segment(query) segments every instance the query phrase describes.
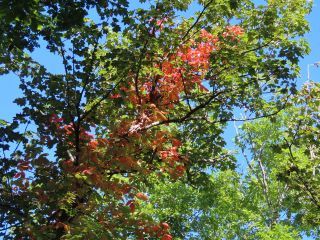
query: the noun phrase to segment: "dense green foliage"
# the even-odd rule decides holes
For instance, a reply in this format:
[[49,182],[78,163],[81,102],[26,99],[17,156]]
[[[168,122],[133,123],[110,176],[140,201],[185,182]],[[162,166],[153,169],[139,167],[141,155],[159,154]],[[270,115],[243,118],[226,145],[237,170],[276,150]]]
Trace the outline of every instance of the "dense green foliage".
[[295,96],[290,98],[286,109],[275,116],[246,123],[242,125],[236,140],[241,155],[239,158],[246,162],[247,169],[245,173],[229,170],[213,172],[207,180],[206,184],[196,188],[181,182],[156,184],[151,193],[151,203],[146,206],[150,214],[166,219],[172,226],[172,230],[177,239],[234,239],[301,239],[305,234],[318,240],[320,234],[319,222],[320,210],[319,170],[320,160],[318,151],[319,147],[319,113],[320,99],[319,84],[309,83]]
[[[304,0],[271,0],[260,3],[248,0],[204,0],[139,1],[144,7],[130,1],[52,0],[32,0],[28,1],[0,0],[0,73],[5,77],[8,72],[18,75],[23,96],[14,101],[22,108],[12,121],[0,120],[1,147],[3,151],[0,160],[0,234],[8,239],[299,239],[304,232],[318,236],[319,214],[318,140],[317,136],[319,116],[318,87],[314,86],[292,97],[296,93],[295,80],[299,73],[298,60],[309,51],[307,42],[301,37],[309,30],[305,17],[311,9],[311,2]],[[234,111],[244,109],[251,119],[263,119],[244,124],[236,142],[247,159],[249,169],[243,174],[236,170],[237,158],[225,148],[224,130],[228,122],[234,121]],[[50,72],[48,63],[36,62],[32,52],[39,47],[60,58],[63,71]],[[181,16],[182,12],[191,11],[195,4],[201,10],[186,18]]]

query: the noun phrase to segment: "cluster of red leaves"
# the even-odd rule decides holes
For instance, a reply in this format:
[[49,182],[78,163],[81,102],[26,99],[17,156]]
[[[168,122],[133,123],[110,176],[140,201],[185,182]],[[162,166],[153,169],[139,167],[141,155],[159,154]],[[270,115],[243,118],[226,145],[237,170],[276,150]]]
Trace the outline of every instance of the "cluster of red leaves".
[[236,26],[229,26],[225,29],[227,30],[223,32],[222,36],[227,39],[229,38],[230,39],[234,41],[235,40],[239,40],[239,36],[242,36],[244,34],[244,30],[240,26],[234,25]]
[[[134,73],[132,76],[133,80],[129,89],[125,87],[121,88],[127,93],[127,100],[136,105],[144,105],[150,103],[155,104],[158,109],[157,111],[163,111],[167,112],[168,109],[173,109],[180,99],[181,94],[187,94],[196,88],[198,88],[204,92],[209,91],[202,84],[210,65],[210,57],[212,52],[219,51],[223,43],[219,41],[218,37],[202,29],[197,40],[191,40],[187,43],[179,48],[175,53],[167,53],[154,67],[160,69],[162,73],[153,77],[148,76],[144,78],[136,79]],[[222,37],[228,40],[237,42],[244,33],[243,29],[239,26],[228,26],[222,34]],[[118,93],[113,96],[121,97]]]
[[13,177],[16,179],[15,183],[13,187],[13,191],[17,193],[20,191],[22,191],[26,190],[29,186],[30,184],[28,179],[26,176],[26,171],[31,170],[32,168],[29,160],[18,160],[17,169],[18,170]]
[[[142,149],[138,149],[143,145],[145,149],[153,150],[153,154],[161,161],[160,170],[168,173],[174,178],[178,178],[184,175],[186,159],[179,153],[179,149],[182,143],[167,132],[163,130],[148,131],[149,127],[158,122],[166,121],[170,112],[180,100],[181,95],[188,94],[196,88],[203,92],[209,92],[202,84],[210,65],[210,56],[213,51],[218,51],[220,47],[219,38],[211,34],[203,29],[200,34],[199,39],[192,41],[178,49],[175,54],[168,54],[161,63],[157,63],[155,67],[161,70],[162,74],[145,77],[142,76],[137,79],[133,73],[131,77],[132,81],[130,87],[126,86],[121,87],[122,94],[116,93],[111,96],[111,99],[123,98],[123,100],[131,103],[139,109],[138,113],[135,119],[122,121],[119,125],[110,135],[110,139],[107,140],[108,144],[103,146],[113,153],[113,158],[109,161],[108,166],[104,165],[105,170],[112,168],[119,169],[134,170],[146,174],[157,169],[153,162],[149,164],[141,163],[139,158],[134,157]],[[165,223],[158,225],[143,224],[139,223],[144,227],[137,232],[137,236],[141,236],[141,240],[145,235],[154,236],[166,240],[173,239],[169,233],[169,226]],[[136,212],[136,206],[139,204],[136,199],[147,201],[148,197],[142,193],[137,193],[133,199],[131,189],[124,193],[129,200],[124,204],[129,208],[131,213]],[[243,30],[238,26],[229,26],[222,35],[231,41],[235,41],[243,34]],[[94,141],[89,143],[91,150],[101,147],[98,141]],[[157,26],[161,29],[165,20],[157,21]],[[136,146],[134,142],[140,142]]]
[[[78,174],[85,176],[89,183],[118,199],[121,205],[108,210],[114,219],[122,218],[129,223],[137,225],[137,236],[142,239],[147,235],[157,237],[163,240],[173,239],[169,233],[169,226],[166,222],[157,225],[139,220],[128,220],[124,212],[118,209],[128,209],[133,216],[140,201],[148,201],[148,196],[138,191],[131,185],[112,178],[106,178],[107,175],[126,173],[129,179],[136,174],[148,174],[152,172],[167,173],[174,179],[181,177],[185,174],[186,157],[182,156],[179,151],[182,143],[168,132],[162,129],[149,127],[166,121],[170,113],[179,102],[182,95],[187,95],[196,90],[203,92],[210,91],[202,85],[210,66],[211,52],[220,50],[219,38],[202,29],[198,38],[190,41],[177,49],[175,53],[168,53],[153,66],[160,70],[161,74],[158,73],[154,76],[141,76],[137,78],[135,74],[129,75],[129,86],[121,86],[119,91],[110,96],[110,101],[116,101],[120,98],[124,101],[137,107],[137,112],[134,118],[121,121],[111,132],[107,138],[96,138],[80,127],[79,139],[81,143],[81,151],[78,164],[74,164],[74,159],[66,159],[63,163],[63,167],[66,172],[73,175]],[[74,140],[75,128],[74,124],[65,124],[63,119],[54,114],[49,118],[50,124],[54,126],[60,139],[66,142],[70,148],[75,148]],[[228,26],[222,36],[227,39],[236,42],[244,32],[240,26]],[[20,170],[15,177],[24,177],[24,170],[29,169],[27,164],[21,162]],[[101,217],[100,223],[111,230],[112,224]],[[155,21],[161,31],[166,19]],[[151,156],[148,161],[142,159],[146,152]],[[65,229],[65,225],[60,225]]]
[[[196,88],[203,92],[209,92],[202,84],[207,72],[209,69],[211,52],[219,50],[220,46],[218,37],[211,34],[204,30],[202,30],[198,39],[191,41],[177,50],[175,54],[168,54],[161,63],[157,63],[155,67],[161,70],[162,73],[152,77],[140,77],[136,79],[133,73],[130,87],[121,86],[122,95],[115,93],[109,98],[114,99],[123,98],[123,100],[131,103],[139,109],[138,113],[135,119],[122,121],[114,131],[110,134],[108,139],[100,140],[91,140],[88,144],[86,152],[90,155],[90,161],[99,167],[92,168],[88,167],[81,173],[88,175],[96,185],[104,189],[111,189],[119,198],[124,196],[127,200],[125,204],[133,214],[136,211],[137,199],[147,201],[148,197],[142,193],[138,193],[133,197],[133,189],[129,186],[123,186],[121,182],[115,183],[106,183],[98,174],[97,169],[112,169],[120,172],[124,170],[128,172],[133,171],[147,174],[158,169],[162,172],[167,172],[172,177],[176,179],[184,175],[186,159],[178,152],[182,144],[179,140],[164,130],[148,131],[149,127],[158,122],[166,121],[170,112],[180,100],[181,95],[188,94]],[[141,229],[137,232],[137,236],[141,236],[141,240],[146,235],[155,236],[164,240],[168,240],[173,239],[169,233],[169,226],[165,223],[159,225],[141,224]],[[154,162],[146,163],[140,161],[139,154],[142,144],[144,149],[152,152],[162,162],[158,167]],[[223,34],[223,37],[228,38],[233,41],[243,34],[243,30],[238,26],[229,26]],[[107,161],[100,161],[106,157],[99,156],[98,148],[104,148],[106,153],[112,152],[112,158]],[[157,21],[157,25],[162,29],[164,21]]]
[[162,73],[152,77],[149,76],[145,78],[142,77],[137,81],[132,74],[132,78],[133,78],[130,89],[126,88],[121,88],[127,92],[127,100],[136,105],[155,104],[157,108],[156,111],[165,111],[168,109],[173,109],[174,107],[179,101],[181,94],[186,94],[198,87],[203,91],[209,91],[201,84],[209,68],[210,55],[213,51],[218,50],[218,38],[204,30],[202,30],[199,37],[199,41],[191,41],[185,45],[180,47],[175,53],[167,53],[167,55],[162,57],[161,61],[153,67],[160,69]]
[[[128,208],[133,215],[136,211],[136,207],[139,205],[139,201],[148,201],[148,196],[141,192],[135,193],[135,189],[129,184],[113,179],[107,180],[104,176],[104,172],[128,172],[133,171],[147,173],[151,170],[146,166],[142,166],[133,156],[139,151],[138,146],[134,146],[131,142],[138,139],[141,140],[142,136],[139,132],[138,128],[134,131],[129,132],[129,128],[135,125],[139,125],[140,121],[147,123],[151,122],[150,118],[132,122],[127,124],[125,130],[124,124],[109,135],[109,139],[95,138],[85,130],[81,130],[80,137],[83,144],[80,159],[80,164],[76,166],[72,159],[63,161],[63,168],[70,174],[83,174],[91,184],[123,202],[123,206]],[[150,231],[152,223],[131,219],[122,211],[121,202],[115,207],[109,209],[109,217],[111,213],[113,219],[121,219],[122,223],[126,223],[137,227],[137,236],[141,236],[141,240],[146,234],[161,237],[161,239],[171,239],[168,231],[164,229],[154,232]],[[63,119],[55,117],[52,121],[60,135],[62,139],[66,139],[74,134],[74,127],[70,124],[66,125],[62,125]],[[161,140],[157,142],[158,148],[164,151],[164,144],[168,141],[168,137],[164,137],[164,133],[157,132],[157,137]],[[102,217],[101,218],[100,224],[110,229],[116,227]],[[144,135],[145,146],[153,147],[154,143],[147,140],[152,136]],[[182,144],[177,140],[172,141],[174,151],[177,151],[177,147]],[[59,222],[54,225],[66,229],[66,224]],[[129,135],[130,141],[122,136],[125,134]],[[68,146],[74,146],[69,143]]]
[[[74,144],[75,123],[73,123],[65,124],[65,119],[64,119],[56,114],[51,114],[49,117],[49,124],[47,124],[46,129],[51,128],[52,128],[55,133],[55,136],[59,138],[60,141],[67,143],[70,147],[74,147],[75,143]],[[84,142],[86,143],[91,140],[94,136],[80,127],[79,132],[80,132],[79,139],[80,142]],[[51,140],[50,137],[46,136],[41,138],[43,142],[50,140]]]
[[[128,77],[132,79],[129,87],[122,86],[120,90],[124,92],[123,97],[116,92],[111,98],[123,98],[123,100],[131,103],[139,109],[138,113],[135,119],[122,121],[114,132],[111,137],[116,136],[126,136],[130,138],[130,143],[123,143],[122,147],[126,148],[126,144],[130,144],[134,141],[142,141],[145,147],[151,149],[156,149],[156,153],[160,158],[164,164],[163,170],[167,171],[173,176],[178,177],[183,175],[185,158],[181,157],[179,153],[179,148],[181,144],[171,137],[162,137],[168,134],[162,130],[157,132],[152,135],[147,130],[153,125],[167,120],[171,110],[178,104],[182,95],[188,95],[192,90],[198,89],[203,92],[209,92],[202,84],[205,77],[209,69],[211,52],[220,50],[221,46],[219,38],[203,29],[196,40],[192,40],[177,49],[175,53],[169,53],[162,57],[161,63],[157,63],[153,66],[159,69],[162,74],[157,74],[154,76],[141,76],[137,79],[135,73]],[[221,36],[234,40],[238,40],[240,36],[244,34],[243,28],[236,26],[228,26]],[[136,168],[137,159],[132,158],[133,154],[119,157],[118,161],[130,168]],[[157,25],[161,26],[166,20],[157,21]],[[144,141],[150,138],[156,139],[151,142]]]
[[[181,94],[186,94],[199,87],[201,91],[209,91],[201,84],[209,68],[210,52],[217,50],[218,38],[202,29],[198,41],[192,41],[184,46],[180,47],[175,54],[168,54],[161,63],[153,66],[160,69],[162,73],[155,76],[146,78],[142,76],[136,79],[133,73],[130,87],[123,86],[119,89],[125,94],[114,93],[110,98],[112,99],[123,98],[123,100],[131,103],[139,109],[138,113],[135,119],[122,121],[119,125],[110,135],[108,142],[113,154],[113,158],[108,162],[110,166],[104,166],[104,168],[109,169],[118,164],[120,168],[133,169],[147,173],[150,169],[155,170],[154,166],[141,163],[134,157],[143,143],[144,149],[152,150],[159,158],[163,164],[161,171],[171,173],[169,174],[175,178],[183,175],[185,170],[184,165],[186,159],[178,153],[181,145],[179,141],[163,130],[151,131],[147,131],[149,127],[158,122],[166,121],[169,113],[179,102]],[[158,26],[161,26],[166,20],[157,21]],[[98,148],[98,144],[95,142],[90,144]],[[136,149],[134,142],[140,142]]]
[[[168,223],[164,222],[161,223],[157,225],[150,225],[143,228],[142,233],[144,234],[139,234],[138,232],[138,239],[146,239],[142,237],[146,234],[150,235],[148,236],[156,237],[162,240],[169,240],[173,239],[171,235],[169,233],[170,227]],[[140,235],[142,236],[139,236]]]

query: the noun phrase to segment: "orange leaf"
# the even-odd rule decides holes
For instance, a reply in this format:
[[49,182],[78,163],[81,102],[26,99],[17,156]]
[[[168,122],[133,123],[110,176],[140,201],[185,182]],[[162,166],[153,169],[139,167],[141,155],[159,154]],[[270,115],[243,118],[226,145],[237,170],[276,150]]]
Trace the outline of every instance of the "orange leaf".
[[136,194],[136,197],[141,200],[146,201],[149,199],[148,196],[141,192],[140,192]]

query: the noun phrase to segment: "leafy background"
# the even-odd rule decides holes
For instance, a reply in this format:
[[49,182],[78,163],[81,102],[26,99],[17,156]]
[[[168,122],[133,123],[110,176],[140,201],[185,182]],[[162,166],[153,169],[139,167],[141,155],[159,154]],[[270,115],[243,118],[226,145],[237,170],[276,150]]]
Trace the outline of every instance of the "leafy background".
[[[311,24],[311,32],[306,36],[311,45],[311,54],[304,59],[302,59],[300,63],[301,70],[301,76],[298,80],[298,86],[300,86],[306,81],[307,67],[306,65],[320,60],[320,46],[319,41],[320,25],[317,17],[320,15],[320,1],[318,0],[314,2],[314,6],[313,11],[308,18]],[[19,81],[14,75],[8,74],[10,75],[4,75],[0,77],[0,102],[2,111],[1,112],[0,119],[10,120],[15,113],[19,111],[19,108],[11,102],[21,94],[18,89]],[[40,62],[44,62],[46,67],[53,73],[58,73],[63,71],[60,58],[53,55],[48,52],[43,47],[33,52],[32,56]],[[226,191],[226,197],[222,199],[221,195],[222,206],[225,204],[226,209],[230,208],[228,201],[228,188],[224,189],[227,182],[232,185],[232,179],[237,177],[231,172],[221,178],[220,176],[213,177],[212,181],[215,186],[220,186]],[[233,141],[235,134],[235,129],[233,123],[230,123],[224,135],[227,142],[227,147],[230,149],[235,149],[236,147]],[[316,81],[320,78],[320,70],[312,67],[310,70],[312,79]],[[192,201],[198,201],[202,204],[207,204],[199,195],[197,199],[184,199],[184,196],[179,196],[187,202],[189,201],[197,206],[198,203]],[[244,160],[239,154],[239,166],[238,168],[241,173],[245,168]],[[178,214],[189,209],[174,209]],[[154,192],[161,194],[161,186]],[[229,215],[225,217],[232,219],[237,216]],[[165,189],[168,191],[176,191],[173,184],[173,189]],[[241,210],[244,206],[233,206]],[[211,197],[219,200],[216,195]],[[194,11],[197,11],[197,6],[194,6]],[[192,15],[192,12],[186,13],[186,15]],[[239,193],[232,193],[233,197]],[[132,4],[132,8],[137,7]],[[250,218],[255,218],[255,216],[250,216]],[[205,227],[202,231],[206,232]],[[241,115],[238,111],[236,114]],[[187,190],[192,192],[192,189]],[[165,198],[163,201],[167,202]],[[276,234],[272,237],[278,236]],[[241,123],[237,123],[239,126]],[[230,188],[234,190],[234,187]]]

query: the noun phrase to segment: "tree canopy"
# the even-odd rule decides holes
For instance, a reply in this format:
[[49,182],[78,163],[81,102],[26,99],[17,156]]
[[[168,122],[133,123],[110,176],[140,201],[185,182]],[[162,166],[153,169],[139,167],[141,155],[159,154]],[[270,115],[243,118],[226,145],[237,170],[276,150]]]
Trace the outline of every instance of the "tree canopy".
[[[0,72],[5,78],[7,73],[14,73],[19,79],[23,96],[14,100],[22,109],[11,121],[0,120],[0,127],[2,155],[0,161],[0,234],[7,239],[276,239],[297,239],[305,233],[318,236],[319,214],[318,140],[314,133],[318,131],[318,97],[318,85],[297,93],[295,81],[299,73],[299,59],[309,52],[309,46],[302,36],[310,29],[305,18],[311,9],[311,2],[304,0],[255,1],[247,0],[188,0],[154,1],[32,0],[28,1],[4,0],[0,2]],[[243,109],[249,115],[246,120],[258,119],[252,123],[245,123],[237,139],[238,146],[254,160],[248,160],[249,171],[243,175],[236,170],[237,157],[225,147],[224,132],[228,122],[237,121],[235,111]],[[63,71],[54,73],[48,69],[48,63],[36,61],[32,51],[42,48],[59,57]],[[190,14],[195,5],[201,10]]]

